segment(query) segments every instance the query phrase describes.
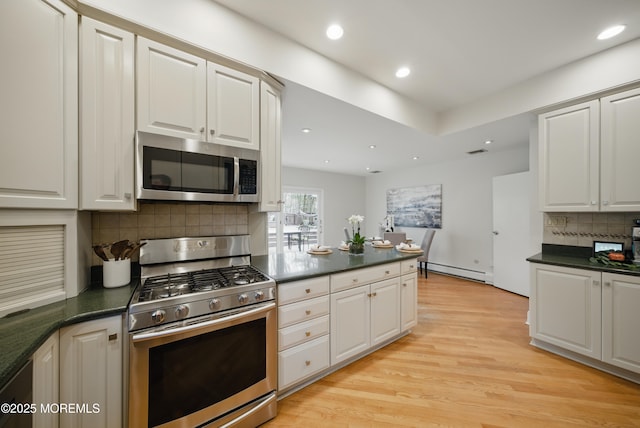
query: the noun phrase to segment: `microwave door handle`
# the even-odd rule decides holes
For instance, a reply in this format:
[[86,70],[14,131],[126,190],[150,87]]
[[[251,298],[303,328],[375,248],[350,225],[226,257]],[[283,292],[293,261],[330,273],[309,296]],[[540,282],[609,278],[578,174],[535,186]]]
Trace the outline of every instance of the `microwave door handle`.
[[239,174],[240,176],[240,170],[239,159],[238,157],[234,157],[234,170],[233,175],[234,179],[233,190],[234,199],[239,197],[239,193],[240,179]]

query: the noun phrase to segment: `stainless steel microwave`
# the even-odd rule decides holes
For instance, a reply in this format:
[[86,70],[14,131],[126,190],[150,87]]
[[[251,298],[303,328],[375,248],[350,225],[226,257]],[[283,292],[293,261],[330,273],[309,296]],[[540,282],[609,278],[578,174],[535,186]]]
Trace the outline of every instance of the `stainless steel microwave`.
[[136,165],[137,199],[185,201],[250,202],[259,202],[259,152],[254,150],[232,147],[190,139],[184,139],[168,136],[137,131],[136,140]]

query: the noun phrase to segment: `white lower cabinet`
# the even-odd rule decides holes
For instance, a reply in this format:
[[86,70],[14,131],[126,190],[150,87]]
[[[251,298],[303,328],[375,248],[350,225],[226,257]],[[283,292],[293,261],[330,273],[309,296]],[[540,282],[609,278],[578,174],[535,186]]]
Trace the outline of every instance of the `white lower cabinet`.
[[400,288],[401,298],[401,330],[405,331],[417,325],[418,321],[417,284],[417,273],[402,275]]
[[122,426],[122,363],[123,359],[122,340],[122,317],[119,315],[71,325],[60,329],[60,403],[79,403],[81,412],[60,412],[60,427],[80,427],[105,428]]
[[33,415],[32,428],[55,428],[59,427],[59,422],[58,413],[42,411],[48,406],[59,404],[59,334],[56,330],[33,355],[33,403],[37,406],[37,410]]
[[636,334],[640,322],[640,277],[556,266],[531,263],[532,292],[530,300],[530,334],[534,339],[640,374],[640,335]]
[[378,282],[331,294],[331,365],[339,363],[359,354],[399,334],[400,330],[400,282],[398,277]]
[[298,346],[279,352],[278,362],[279,362],[279,377],[278,389],[282,390],[314,375],[329,367],[329,336],[326,334],[318,338],[304,343]]

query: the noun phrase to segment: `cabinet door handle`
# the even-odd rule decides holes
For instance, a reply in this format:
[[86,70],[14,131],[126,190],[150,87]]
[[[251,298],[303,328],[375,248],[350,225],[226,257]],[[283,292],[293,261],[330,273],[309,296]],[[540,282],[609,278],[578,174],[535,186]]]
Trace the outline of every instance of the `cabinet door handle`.
[[113,333],[115,334],[111,334],[108,336],[108,340],[110,341],[114,341],[117,340],[118,336],[117,333]]
[[305,363],[306,366],[310,366],[311,365],[311,361],[310,360],[306,360]]
[[609,287],[611,286],[611,282],[607,281],[605,281],[604,284],[605,286]]
[[369,293],[368,292],[367,297],[372,297],[372,295],[373,294]]
[[312,289],[308,288],[304,291],[308,294],[312,291],[310,290]]
[[215,130],[213,129],[210,130],[210,135],[213,135],[211,136],[215,135]]
[[310,315],[311,314],[311,310],[307,310],[309,309],[305,310],[306,315]]
[[404,288],[405,287],[408,285],[405,283],[402,284]]
[[600,285],[600,281],[594,280],[593,283],[594,286],[598,286]]
[[204,133],[205,132],[205,128],[203,127],[200,128],[200,133]]
[[127,193],[124,194],[125,199],[129,200],[130,198],[131,200],[132,194],[127,192]]
[[312,334],[311,333],[310,331],[306,331],[305,333],[306,337],[308,337]]
[[605,200],[604,202],[603,200],[603,205],[606,205],[604,206],[608,205],[609,201]]

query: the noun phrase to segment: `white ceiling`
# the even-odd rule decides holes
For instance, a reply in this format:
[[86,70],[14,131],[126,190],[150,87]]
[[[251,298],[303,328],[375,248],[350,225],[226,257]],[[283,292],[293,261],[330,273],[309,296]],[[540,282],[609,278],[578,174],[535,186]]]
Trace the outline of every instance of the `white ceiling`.
[[[303,0],[215,0],[228,8],[401,94],[414,100],[434,112],[444,112],[477,100],[545,72],[633,39],[640,37],[640,0]],[[495,140],[487,149],[493,152],[528,143],[529,116],[523,115],[447,136],[431,136],[293,83],[285,82],[286,88],[283,100],[283,165],[362,175],[367,169],[386,171],[421,164],[444,161],[466,156],[466,151],[483,148],[485,139]],[[605,41],[596,40],[597,34],[608,26],[619,23],[627,24],[627,29],[619,37]],[[330,41],[324,34],[326,27],[333,22],[340,23],[346,32],[340,41]],[[412,74],[404,79],[395,79],[394,72],[401,64],[412,68]],[[301,134],[301,128],[312,128],[311,134]]]

